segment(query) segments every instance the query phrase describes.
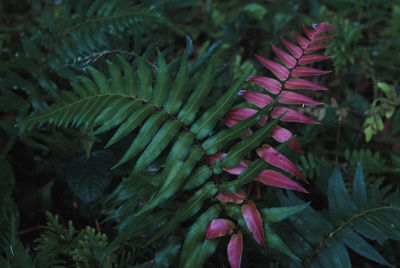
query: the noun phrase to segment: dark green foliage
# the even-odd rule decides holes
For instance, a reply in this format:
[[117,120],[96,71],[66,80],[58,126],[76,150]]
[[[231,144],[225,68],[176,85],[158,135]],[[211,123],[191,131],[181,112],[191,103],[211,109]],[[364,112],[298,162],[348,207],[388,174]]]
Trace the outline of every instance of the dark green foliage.
[[[381,255],[366,239],[376,241],[381,245],[388,239],[400,240],[400,210],[398,196],[391,202],[378,203],[376,199],[378,193],[376,188],[367,188],[364,181],[364,177],[361,164],[359,164],[354,178],[352,197],[347,192],[340,172],[336,167],[329,180],[327,195],[329,206],[328,213],[321,214],[309,206],[289,219],[296,232],[286,237],[288,241],[292,241],[289,246],[307,265],[321,267],[350,267],[351,263],[348,248],[368,259],[386,266],[392,266]],[[280,199],[282,205],[296,205],[304,203],[301,199],[292,194],[285,196],[281,194]],[[289,267],[299,267],[300,263],[292,263]],[[296,242],[301,237],[302,243]]]
[[[229,236],[206,240],[204,234],[210,220],[218,218],[231,219],[244,234],[243,267],[384,267],[399,263],[399,183],[397,177],[400,169],[399,146],[400,113],[395,100],[399,95],[400,15],[398,1],[327,1],[321,0],[299,1],[197,1],[156,0],[140,1],[105,0],[35,1],[5,1],[0,6],[0,228],[0,267],[228,267],[226,252]],[[278,44],[280,36],[295,44],[290,33],[317,22],[326,22],[336,27],[334,44],[325,53],[333,56],[333,67],[326,63],[316,63],[313,67],[335,71],[328,76],[315,77],[315,81],[331,89],[328,94],[311,93],[323,106],[300,108],[322,123],[317,126],[279,123],[297,135],[305,154],[293,153],[287,146],[290,141],[279,145],[267,135],[280,119],[272,120],[268,111],[278,100],[230,128],[223,126],[220,119],[232,107],[250,107],[249,103],[240,101],[239,90],[266,91],[243,81],[248,76],[265,75],[265,69],[255,62],[254,53],[275,60],[269,43]],[[254,150],[264,143],[270,144],[297,164],[309,182],[305,187],[311,194],[299,195],[263,186],[253,180],[261,171],[272,166],[257,158]],[[262,248],[254,241],[241,213],[241,205],[220,202],[215,198],[216,192],[234,192],[239,189],[248,193],[247,199],[255,201],[262,218],[266,249]],[[244,158],[254,161],[239,177],[231,177],[222,168],[236,166]],[[365,143],[363,133],[367,119],[376,130],[369,143]],[[227,152],[227,157],[212,164],[207,156],[219,152]],[[264,127],[256,126],[262,114],[270,117]],[[254,134],[244,140],[239,139],[250,128]],[[382,84],[390,85],[390,92],[379,88]],[[364,175],[359,160],[363,163]]]

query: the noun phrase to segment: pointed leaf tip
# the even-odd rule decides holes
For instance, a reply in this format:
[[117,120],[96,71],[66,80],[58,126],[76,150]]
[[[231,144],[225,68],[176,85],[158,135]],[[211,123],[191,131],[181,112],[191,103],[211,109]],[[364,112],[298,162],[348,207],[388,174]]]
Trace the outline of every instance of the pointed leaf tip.
[[256,56],[261,63],[268,69],[278,77],[281,81],[283,81],[287,79],[289,75],[289,71],[283,66],[275,62],[268,59],[262,57],[258,55],[256,55]]
[[[271,137],[277,141],[281,143],[283,143],[292,138],[293,134],[288,130],[284,128],[277,125],[271,130],[270,135]],[[303,152],[299,143],[297,139],[295,138],[290,142],[289,147],[295,151],[300,152],[298,153],[303,153]]]
[[314,37],[311,43],[313,44],[327,40],[328,40],[336,36],[335,34],[331,34],[333,35],[328,35],[316,36]]
[[288,159],[283,155],[270,146],[268,145],[264,145],[264,146],[257,149],[256,151],[259,157],[260,157],[265,161],[273,166],[277,167],[289,173],[297,176],[303,180],[306,181],[304,177],[298,168]]
[[248,204],[245,204],[241,206],[242,215],[245,221],[247,226],[251,232],[256,242],[263,247],[265,247],[264,238],[264,233],[263,228],[262,219],[253,201],[251,199]]
[[281,42],[282,41],[284,45],[293,56],[298,59],[299,58],[300,58],[303,53],[303,50],[301,48],[294,44],[285,40],[286,39],[281,38]]
[[281,86],[282,86],[280,82],[274,79],[267,77],[250,77],[245,80],[258,84],[268,91],[273,94],[277,94],[280,92]]
[[309,38],[309,39],[313,39],[316,33],[317,32],[315,32],[312,30],[308,28],[303,25],[302,27],[304,32]]
[[273,100],[269,95],[257,92],[246,91],[242,91],[240,94],[243,98],[252,103],[260,108],[264,108],[267,105],[273,101]]
[[307,80],[298,78],[292,78],[285,82],[285,88],[290,89],[300,89],[319,90],[327,90],[329,89],[320,86]]
[[300,191],[305,193],[309,193],[308,191],[299,184],[286,176],[276,171],[272,170],[265,170],[260,173],[256,179],[256,180],[261,182],[266,185],[291,190],[295,190]]
[[323,104],[301,94],[295,93],[297,92],[287,91],[282,91],[281,96],[281,97],[279,100],[280,103],[289,104],[294,104],[313,105],[318,105]]
[[327,59],[331,58],[331,56],[327,56],[314,54],[312,55],[306,55],[299,59],[299,64],[301,65],[305,65],[311,63],[327,60]]
[[241,264],[242,255],[243,247],[243,236],[241,232],[240,231],[236,234],[232,235],[232,236],[229,243],[227,247],[227,253],[229,262],[231,267],[234,268],[240,268]]
[[216,153],[212,155],[209,155],[207,156],[211,164],[212,163],[213,163],[217,161],[218,159],[226,157],[227,154],[226,153],[222,153],[218,152],[220,153]]
[[[284,114],[281,120],[281,121],[292,122],[302,123],[311,124],[319,124],[319,122],[315,121],[301,113],[292,109],[291,109],[284,107],[276,107],[272,110],[271,115],[271,117],[275,119],[279,117],[280,115]],[[283,113],[287,112],[286,113],[286,114]]]
[[271,45],[272,49],[274,52],[285,65],[289,68],[293,68],[296,64],[297,63],[296,59],[287,53],[273,45],[272,43]]
[[246,192],[241,189],[238,189],[236,193],[218,193],[216,196],[217,199],[223,202],[227,202],[227,203],[231,202],[237,204],[242,204],[245,199],[247,195],[246,196]]
[[310,41],[296,32],[294,32],[295,38],[297,42],[300,46],[300,47],[304,49],[309,45]]
[[317,34],[328,31],[332,31],[336,29],[335,28],[326,23],[322,23],[318,24],[313,24],[313,28],[315,29]]
[[304,54],[309,54],[319,50],[321,50],[333,44],[334,43],[325,43],[327,44],[323,44],[315,45],[311,46],[305,49]]
[[316,75],[321,75],[326,74],[332,72],[332,71],[321,70],[309,67],[307,67],[299,66],[292,70],[292,76],[295,77],[311,76]]
[[224,170],[225,171],[233,175],[240,175],[248,166],[251,162],[252,161],[245,160],[241,160],[239,164],[231,168],[229,168],[225,167]]
[[225,219],[213,219],[209,224],[206,231],[205,235],[205,239],[210,239],[227,235],[232,233],[236,226],[235,225],[232,221]]

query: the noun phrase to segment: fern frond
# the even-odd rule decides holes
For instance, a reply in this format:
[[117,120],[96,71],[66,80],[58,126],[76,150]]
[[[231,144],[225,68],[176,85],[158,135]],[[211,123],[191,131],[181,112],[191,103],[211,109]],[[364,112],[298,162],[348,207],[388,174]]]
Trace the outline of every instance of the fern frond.
[[[329,180],[327,196],[329,203],[329,215],[323,216],[308,206],[305,210],[291,217],[291,222],[297,231],[287,239],[293,242],[289,244],[294,252],[309,265],[321,265],[325,267],[352,267],[347,247],[368,259],[386,266],[392,267],[365,238],[376,241],[381,244],[388,239],[400,240],[400,207],[395,203],[380,204],[376,202],[374,190],[366,188],[361,163],[357,168],[353,183],[353,193],[351,197],[346,190],[340,171],[336,168]],[[295,205],[304,204],[304,202],[291,193],[286,196],[280,195],[281,205]],[[300,263],[292,263],[292,267],[300,267]],[[302,244],[294,241],[300,241],[301,238]]]
[[[73,91],[62,91],[60,102],[51,106],[46,112],[36,115],[20,123],[24,125],[34,125],[48,123],[66,127],[80,127],[85,132],[92,131],[96,135],[115,129],[114,135],[107,141],[106,148],[123,139],[136,130],[137,134],[120,159],[114,166],[115,168],[135,158],[134,173],[139,174],[170,147],[162,174],[165,182],[160,185],[156,196],[143,208],[141,213],[148,211],[169,198],[181,187],[207,152],[201,144],[200,140],[211,134],[218,121],[231,106],[235,99],[247,73],[229,89],[223,95],[214,105],[201,115],[201,108],[211,91],[213,80],[213,74],[215,69],[213,61],[206,67],[190,74],[188,59],[192,42],[188,42],[188,48],[182,57],[176,75],[171,77],[171,67],[167,65],[162,53],[158,52],[158,62],[154,70],[140,56],[136,57],[137,70],[121,57],[119,62],[121,67],[114,63],[108,62],[110,80],[104,73],[92,67],[88,67],[91,78],[82,76],[78,77],[81,83],[72,83]],[[221,147],[243,134],[246,130],[257,122],[256,117],[266,112],[267,108],[253,118],[243,122],[243,126],[230,129],[231,134],[223,137],[223,142],[219,141]],[[269,125],[263,132],[267,132],[273,127]],[[250,149],[246,147],[240,151],[245,153]]]

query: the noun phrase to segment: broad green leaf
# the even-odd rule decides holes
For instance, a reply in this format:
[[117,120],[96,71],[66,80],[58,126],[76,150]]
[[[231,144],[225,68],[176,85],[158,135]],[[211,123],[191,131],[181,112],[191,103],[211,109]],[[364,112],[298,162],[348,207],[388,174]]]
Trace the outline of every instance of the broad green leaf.
[[167,147],[170,142],[176,135],[180,129],[181,125],[180,121],[172,120],[167,120],[163,125],[158,131],[150,143],[146,148],[137,161],[133,172],[137,172],[144,169],[148,165],[152,163],[163,151]]
[[198,85],[196,89],[190,96],[188,100],[184,106],[178,114],[178,118],[184,125],[188,125],[192,123],[195,118],[200,107],[203,103],[205,99],[208,95],[212,87],[213,76],[214,68],[214,59],[209,64],[206,70],[202,75],[202,78]]
[[274,223],[279,222],[293,215],[302,211],[308,204],[304,204],[302,205],[286,207],[283,207],[265,208],[261,210],[261,215],[264,223],[270,224]]
[[334,223],[340,224],[340,222],[345,220],[346,218],[350,218],[356,210],[354,205],[348,194],[344,184],[342,176],[339,169],[335,168],[331,177],[329,181],[328,186],[327,195],[329,203],[329,211],[331,218]]
[[89,100],[87,101],[88,105],[83,107],[82,109],[82,113],[79,119],[76,123],[78,126],[82,123],[84,127],[84,131],[92,130],[94,124],[100,114],[104,109],[104,107],[107,107],[116,101],[118,97],[117,96],[107,95],[103,95],[105,96],[100,96],[95,99],[96,100],[91,101]]
[[377,82],[377,84],[378,88],[382,90],[386,96],[386,97],[390,99],[391,97],[392,99],[392,96],[390,86],[389,84],[382,82]]
[[111,92],[109,85],[109,84],[107,81],[107,79],[104,74],[93,67],[92,66],[88,66],[87,68],[97,85],[97,86],[100,90],[100,92],[105,93]]
[[150,69],[148,65],[141,57],[137,56],[136,58],[138,69],[138,93],[137,97],[142,100],[151,101],[152,93],[152,77]]
[[141,128],[137,136],[131,145],[119,161],[111,168],[113,169],[119,166],[134,157],[138,153],[143,150],[150,141],[157,131],[160,126],[167,116],[165,113],[158,112],[160,113],[156,113],[149,117]]
[[[103,124],[106,122],[111,120],[115,114],[119,112],[122,106],[128,105],[127,106],[128,108],[131,101],[129,98],[117,98],[105,108],[103,108],[103,110],[96,118],[94,122],[95,126],[98,126]],[[94,133],[97,134],[97,132]]]
[[296,260],[300,260],[288,247],[278,235],[274,233],[268,225],[269,224],[264,224],[264,233],[265,243],[270,247]]
[[218,151],[230,141],[234,139],[238,138],[244,134],[247,130],[257,122],[259,118],[267,112],[280,98],[276,98],[275,100],[252,116],[246,119],[239,122],[230,128],[223,130],[219,132],[215,135],[206,140],[202,145],[205,150],[206,150],[208,155],[214,154]]
[[156,106],[161,107],[164,103],[168,93],[170,84],[170,79],[168,69],[168,67],[163,56],[161,52],[157,49],[158,58],[158,62],[157,67],[158,67],[157,74],[157,79],[156,83],[154,87],[153,96],[153,101],[152,101]]
[[346,248],[344,244],[338,238],[334,237],[333,238],[326,241],[325,243],[330,252],[331,255],[335,257],[333,259],[335,267],[352,267],[350,257]]
[[184,206],[177,211],[170,221],[166,224],[155,234],[151,240],[146,243],[147,246],[153,242],[169,232],[174,228],[181,222],[186,220],[190,217],[197,213],[201,208],[205,200],[215,195],[218,190],[214,183],[210,182],[205,185],[195,193],[186,201]]
[[196,61],[190,68],[190,74],[192,75],[198,71],[203,65],[207,63],[208,65],[209,60],[214,54],[221,45],[221,42],[214,42],[209,48],[201,57],[201,58]]
[[198,217],[195,223],[190,227],[186,236],[184,244],[182,248],[182,251],[180,259],[180,267],[188,267],[188,260],[191,260],[191,255],[196,257],[198,248],[201,248],[205,236],[205,232],[209,223],[212,220],[216,218],[222,208],[218,205],[212,205],[208,210]]
[[218,102],[204,113],[201,118],[194,123],[191,128],[192,133],[196,134],[197,139],[202,139],[208,135],[214,127],[218,121],[227,111],[231,107],[244,80],[250,73],[246,72],[218,101]]
[[239,176],[236,180],[222,183],[219,188],[219,191],[223,193],[234,193],[240,187],[254,180],[263,170],[268,168],[269,164],[265,162],[265,161],[261,159],[257,159],[250,164]]
[[155,197],[146,204],[137,214],[137,216],[153,208],[168,199],[176,193],[180,188],[184,182],[188,175],[189,176],[197,162],[198,162],[204,153],[198,146],[194,145],[189,156],[186,160],[182,159],[176,159],[173,164],[171,168],[169,166],[167,171],[161,174],[165,176],[161,186]]
[[365,209],[369,207],[368,204],[366,188],[364,180],[364,177],[362,167],[362,161],[360,160],[357,167],[356,172],[353,183],[353,201],[355,205],[356,205],[358,209]]
[[156,195],[143,206],[135,215],[135,216],[139,216],[145,213],[154,208],[166,200],[174,194],[179,186],[179,182],[175,182],[175,178],[182,168],[185,162],[177,160],[174,164],[169,170],[170,171],[166,178],[164,179],[163,180],[163,185],[160,187],[163,189],[159,189]]
[[117,142],[128,135],[130,133],[140,124],[155,110],[154,106],[150,105],[140,105],[136,111],[135,111],[127,118],[125,122],[123,122],[117,130],[112,137],[107,143],[105,147],[106,148]]
[[[327,235],[333,231],[333,225],[328,221],[323,218],[319,213],[314,210],[309,206],[308,206],[299,213],[292,215],[289,219],[294,227],[303,237],[307,241],[315,247],[318,247],[324,239],[324,235]],[[299,198],[293,193],[287,190],[287,197],[280,195],[278,196],[282,205],[285,206],[301,205],[305,205],[305,202]]]
[[188,64],[187,60],[188,56],[186,52],[185,53],[183,57],[183,61],[181,63],[180,68],[176,77],[169,91],[169,94],[166,102],[164,106],[165,111],[171,114],[176,114],[179,110],[182,104],[183,98],[189,81]]
[[186,132],[182,132],[178,137],[171,149],[168,155],[163,172],[163,175],[168,176],[169,172],[169,168],[173,166],[176,161],[184,161],[192,148],[192,144],[194,140],[194,138],[193,134]]
[[119,125],[127,119],[138,107],[141,103],[137,100],[130,100],[127,102],[119,108],[114,115],[113,115],[98,128],[96,129],[95,134],[98,134],[103,133]]
[[124,86],[121,72],[119,68],[112,62],[107,60],[107,62],[106,60],[108,68],[111,78],[111,83],[112,91],[118,93],[123,94],[124,92]]
[[84,203],[89,203],[97,199],[111,182],[113,175],[110,169],[111,164],[114,160],[113,156],[110,152],[104,151],[93,151],[89,159],[85,155],[78,158],[68,164],[65,170],[65,177],[69,186],[76,196],[80,198]]
[[207,259],[215,253],[219,240],[217,239],[212,239],[208,240],[205,240],[202,244],[201,246],[197,247],[195,252],[193,252],[188,260],[186,265],[181,267],[191,267],[196,268],[194,267],[202,268]]
[[376,262],[387,266],[391,266],[373,247],[360,236],[349,228],[345,227],[345,228],[338,232],[337,234],[340,238],[346,245],[357,253],[368,259],[372,260]]
[[11,266],[8,267],[17,268],[34,268],[35,266],[33,261],[27,250],[25,249],[20,241],[18,241],[13,245],[7,249],[7,254],[9,257],[9,261],[11,265]]
[[204,184],[207,180],[209,178],[213,175],[211,168],[205,165],[203,165],[196,169],[188,179],[182,188],[182,190],[190,190]]
[[118,57],[122,65],[124,76],[124,88],[123,92],[131,96],[137,96],[138,93],[136,75],[134,70],[130,64],[124,59],[122,57]]
[[120,246],[122,242],[128,241],[135,237],[137,237],[145,233],[149,232],[149,230],[154,230],[159,228],[167,222],[168,218],[171,214],[170,212],[164,210],[156,213],[152,213],[147,215],[142,215],[138,217],[131,215],[124,220],[124,225],[119,227],[119,233],[115,239],[110,243],[106,249],[104,254],[105,254]]
[[154,257],[154,268],[166,268],[171,267],[177,263],[178,259],[178,255],[181,248],[181,243],[180,239],[176,236],[170,236],[164,247],[160,249],[158,249]]
[[[262,142],[273,127],[278,124],[283,115],[282,115],[277,118],[273,120],[260,129],[258,130],[248,137],[234,144],[227,154],[225,158],[219,160],[219,162],[221,167],[233,167],[237,165],[244,157],[246,155],[251,151],[255,149],[260,146]],[[218,160],[217,163],[218,165]]]
[[332,253],[329,248],[325,248],[317,248],[316,253],[316,258],[320,264],[321,265],[316,267],[336,268],[336,260],[335,262],[336,256],[333,255],[333,251]]
[[[222,183],[219,188],[219,191],[223,193],[231,193],[236,192],[237,189],[243,185],[244,185],[254,180],[264,169],[268,169],[271,165],[266,162],[263,159],[259,158],[251,163],[239,176],[236,180]],[[276,147],[276,151],[280,151],[287,147],[289,143],[293,140],[294,136],[293,137],[284,143],[281,144]],[[214,173],[216,173],[215,169],[214,168]]]
[[74,90],[79,96],[81,98],[86,98],[90,96],[90,91],[89,91],[83,86],[77,83],[71,82],[71,85]]

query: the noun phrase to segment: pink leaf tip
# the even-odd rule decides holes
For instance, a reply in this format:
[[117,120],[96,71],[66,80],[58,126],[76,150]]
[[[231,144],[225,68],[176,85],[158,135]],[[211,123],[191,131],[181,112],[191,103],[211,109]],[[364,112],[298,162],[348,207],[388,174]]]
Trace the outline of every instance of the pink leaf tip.
[[242,255],[243,247],[243,236],[241,232],[240,231],[236,234],[232,235],[227,248],[228,259],[231,267],[234,268],[240,268],[241,264]]
[[282,81],[286,80],[287,79],[289,75],[289,71],[283,66],[275,62],[257,55],[256,56],[259,61],[277,77]]
[[274,79],[268,77],[264,77],[258,76],[260,77],[250,77],[245,80],[248,81],[258,84],[268,91],[273,94],[277,94],[280,92],[281,86],[282,86],[280,82]]
[[287,53],[278,48],[272,44],[271,45],[271,46],[274,52],[285,65],[289,68],[293,68],[296,64],[297,63],[296,59]]
[[223,202],[239,204],[243,203],[246,197],[246,192],[241,189],[238,189],[236,193],[218,193],[216,196],[217,199]]
[[258,148],[256,151],[259,157],[260,157],[265,161],[268,163],[289,173],[297,176],[303,180],[306,181],[304,177],[298,168],[288,159],[283,155],[270,146],[268,145],[263,145],[263,147]]
[[272,170],[264,170],[257,176],[256,180],[261,182],[266,185],[271,186],[277,187],[290,190],[295,190],[300,191],[305,193],[309,193],[308,191],[299,184],[286,176],[276,171]]
[[232,221],[225,219],[213,219],[209,224],[206,231],[205,235],[205,239],[210,239],[227,235],[232,233],[236,226],[235,225]]
[[245,204],[241,206],[242,215],[245,221],[247,226],[251,232],[256,242],[263,247],[265,247],[264,240],[264,233],[263,228],[262,219],[259,212],[256,207],[253,201],[250,200],[248,204]]

